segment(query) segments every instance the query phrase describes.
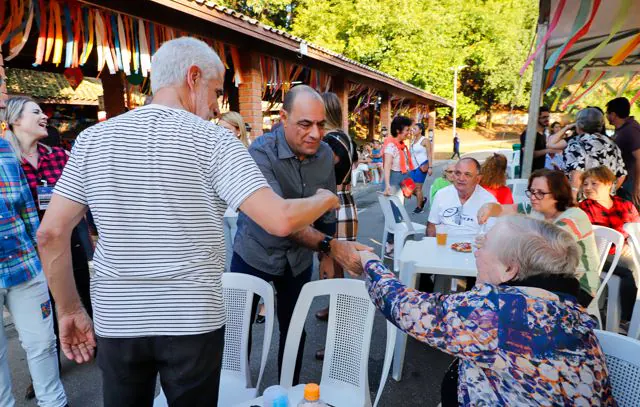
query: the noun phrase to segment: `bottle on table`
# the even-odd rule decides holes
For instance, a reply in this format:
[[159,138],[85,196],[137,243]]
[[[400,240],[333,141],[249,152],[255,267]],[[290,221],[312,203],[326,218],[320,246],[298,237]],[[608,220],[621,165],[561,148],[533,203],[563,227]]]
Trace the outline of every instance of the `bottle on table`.
[[328,405],[320,399],[320,389],[318,384],[310,383],[305,386],[304,391],[304,398],[298,405],[298,407],[328,407]]
[[287,390],[283,387],[278,385],[274,385],[266,389],[263,394],[263,407],[289,407]]

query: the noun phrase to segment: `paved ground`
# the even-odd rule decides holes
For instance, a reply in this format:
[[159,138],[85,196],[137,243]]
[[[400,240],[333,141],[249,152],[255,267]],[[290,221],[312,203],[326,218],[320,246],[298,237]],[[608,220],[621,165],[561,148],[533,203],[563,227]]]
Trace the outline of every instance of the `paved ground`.
[[[451,358],[414,340],[409,340],[402,382],[396,382],[389,377],[380,403],[382,407],[390,407],[410,405],[435,406],[439,403],[440,382]],[[95,364],[78,366],[64,359],[62,365],[63,382],[72,407],[85,407],[102,406],[101,374]],[[377,200],[378,187],[371,185],[357,187],[356,198],[359,209],[359,241],[372,246],[379,252],[382,233],[383,219]],[[24,352],[21,347],[15,329],[10,324],[6,330],[14,395],[16,395],[18,407],[36,406],[36,401],[25,401],[23,396],[29,381],[28,371]],[[326,323],[318,321],[311,315],[306,324],[308,335],[301,380],[304,382],[319,381],[322,367],[321,363],[314,359],[314,352],[323,346],[326,333]],[[384,354],[386,328],[384,319],[378,314],[375,321],[373,339],[371,345],[369,373],[370,386],[373,400],[379,384]],[[269,359],[263,381],[263,387],[278,383],[276,363],[278,332],[276,326]],[[258,325],[254,329],[254,351],[251,363],[255,381],[258,371],[262,336],[262,326]],[[314,311],[327,305],[327,299],[314,302]],[[426,222],[427,213],[414,216],[414,221]],[[410,213],[415,207],[415,199],[407,203],[407,208]],[[441,165],[436,165],[436,174],[441,173]],[[430,180],[424,187],[427,191]]]

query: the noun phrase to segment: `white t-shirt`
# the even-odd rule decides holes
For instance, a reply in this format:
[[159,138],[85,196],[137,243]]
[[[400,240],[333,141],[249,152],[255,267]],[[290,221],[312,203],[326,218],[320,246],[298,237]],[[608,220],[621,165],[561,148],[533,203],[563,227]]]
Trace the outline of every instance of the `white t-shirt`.
[[462,205],[454,185],[450,185],[437,192],[433,200],[428,219],[430,223],[448,225],[448,235],[477,235],[480,231],[480,226],[477,221],[477,213],[481,206],[489,202],[498,203],[495,197],[479,185],[477,185],[475,191],[467,201]]
[[[391,168],[392,171],[396,171],[401,172],[400,157],[401,151],[392,143],[388,143],[384,150],[384,154],[389,154],[393,156]],[[402,154],[405,154],[405,162],[409,163],[408,162],[406,155],[403,150]]]
[[225,264],[225,248],[223,217],[228,204],[234,211],[254,192],[269,185],[242,143],[228,131],[185,111],[152,104],[131,111],[82,131],[75,144],[71,156],[55,189],[56,193],[90,208],[98,228],[99,238],[93,261],[96,275],[91,279],[91,293],[96,333],[102,337],[133,337],[167,335],[193,335],[209,332],[224,326],[225,318],[221,279]]

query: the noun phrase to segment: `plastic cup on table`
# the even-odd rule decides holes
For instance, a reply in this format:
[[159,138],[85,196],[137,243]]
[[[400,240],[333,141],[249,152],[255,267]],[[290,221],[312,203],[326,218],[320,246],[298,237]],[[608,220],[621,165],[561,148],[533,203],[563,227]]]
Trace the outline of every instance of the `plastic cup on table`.
[[440,225],[436,225],[436,241],[437,245],[442,246],[446,246],[447,242],[448,230],[447,226],[443,224],[438,224]]

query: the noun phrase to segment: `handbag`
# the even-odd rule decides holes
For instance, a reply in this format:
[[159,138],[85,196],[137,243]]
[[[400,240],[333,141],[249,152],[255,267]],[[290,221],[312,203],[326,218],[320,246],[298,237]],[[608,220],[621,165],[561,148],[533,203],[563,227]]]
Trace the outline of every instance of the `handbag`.
[[410,198],[416,188],[416,185],[412,178],[408,177],[403,180],[400,184],[402,192],[405,198]]

